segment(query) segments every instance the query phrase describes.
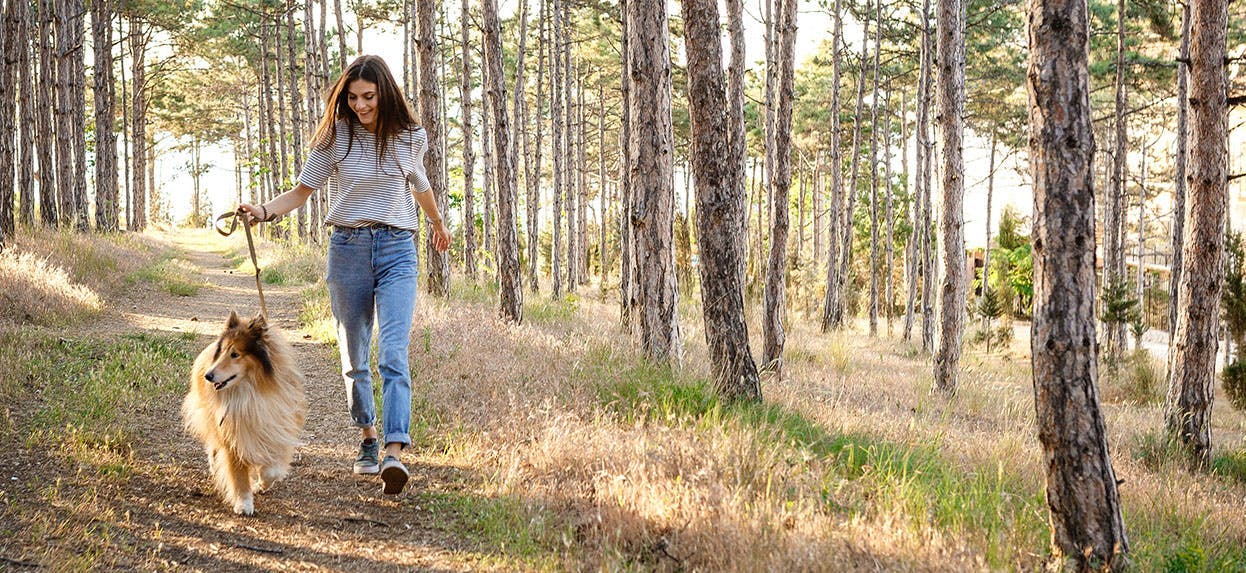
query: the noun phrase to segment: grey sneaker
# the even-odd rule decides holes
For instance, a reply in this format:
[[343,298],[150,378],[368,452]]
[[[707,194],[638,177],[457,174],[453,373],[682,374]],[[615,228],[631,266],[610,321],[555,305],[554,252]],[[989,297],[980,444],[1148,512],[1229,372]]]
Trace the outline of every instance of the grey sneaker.
[[353,472],[357,474],[375,475],[380,471],[379,462],[379,456],[380,444],[378,439],[374,438],[370,438],[363,441],[360,445],[360,450],[359,455],[354,463]]
[[382,464],[381,477],[383,484],[383,493],[392,495],[400,493],[408,480],[409,476],[408,470],[397,457],[386,455]]

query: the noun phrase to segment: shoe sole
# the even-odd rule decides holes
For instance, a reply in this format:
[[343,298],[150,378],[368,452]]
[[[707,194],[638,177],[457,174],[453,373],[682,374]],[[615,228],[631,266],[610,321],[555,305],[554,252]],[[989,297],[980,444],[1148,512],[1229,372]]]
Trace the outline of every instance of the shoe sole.
[[374,475],[379,473],[380,471],[379,465],[373,465],[369,466],[354,466],[353,473],[360,475]]
[[381,473],[381,478],[383,482],[383,493],[391,495],[400,493],[403,489],[409,478],[409,474],[398,466],[391,466],[384,469]]

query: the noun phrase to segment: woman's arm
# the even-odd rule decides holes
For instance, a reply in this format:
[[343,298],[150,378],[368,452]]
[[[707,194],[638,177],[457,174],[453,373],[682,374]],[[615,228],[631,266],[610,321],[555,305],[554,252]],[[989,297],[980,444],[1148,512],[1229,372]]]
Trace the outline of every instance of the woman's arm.
[[435,199],[430,189],[425,191],[413,193],[415,199],[425,213],[431,224],[433,233],[433,244],[436,249],[443,252],[447,250],[450,244],[449,233],[439,212]]
[[271,221],[296,209],[303,205],[315,190],[299,182],[293,189],[280,195],[267,203],[261,205],[241,204],[238,209],[245,211],[250,217],[251,224],[263,221]]

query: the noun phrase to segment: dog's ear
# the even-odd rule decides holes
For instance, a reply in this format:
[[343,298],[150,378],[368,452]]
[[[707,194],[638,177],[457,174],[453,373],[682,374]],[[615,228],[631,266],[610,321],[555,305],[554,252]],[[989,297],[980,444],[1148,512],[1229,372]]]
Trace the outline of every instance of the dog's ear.
[[262,335],[266,331],[268,326],[266,318],[261,313],[257,313],[251,320],[248,325],[248,330],[258,335]]
[[227,321],[226,328],[227,329],[235,328],[241,324],[241,320],[235,311],[231,310],[230,315]]

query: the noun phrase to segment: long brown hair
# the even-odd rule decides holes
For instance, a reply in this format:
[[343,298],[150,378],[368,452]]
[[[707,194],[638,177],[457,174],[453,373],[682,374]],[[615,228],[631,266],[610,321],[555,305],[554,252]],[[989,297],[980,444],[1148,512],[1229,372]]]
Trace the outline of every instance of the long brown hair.
[[420,126],[383,58],[374,55],[364,55],[355,59],[343,72],[326,98],[326,110],[312,138],[312,145],[315,149],[326,150],[332,147],[337,136],[337,121],[346,119],[348,127],[348,152],[354,137],[354,131],[359,122],[357,115],[349,104],[349,86],[352,81],[360,79],[376,84],[378,98],[376,128],[378,164],[385,155],[387,146],[391,139],[404,132]]

